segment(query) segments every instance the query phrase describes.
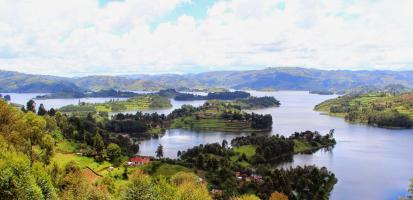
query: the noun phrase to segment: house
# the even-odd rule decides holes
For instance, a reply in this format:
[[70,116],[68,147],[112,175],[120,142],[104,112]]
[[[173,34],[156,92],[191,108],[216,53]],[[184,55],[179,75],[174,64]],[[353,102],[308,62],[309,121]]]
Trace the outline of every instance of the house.
[[128,163],[127,161],[127,164],[130,166],[135,166],[142,165],[150,163],[150,157],[139,156],[135,156],[135,157],[130,158]]

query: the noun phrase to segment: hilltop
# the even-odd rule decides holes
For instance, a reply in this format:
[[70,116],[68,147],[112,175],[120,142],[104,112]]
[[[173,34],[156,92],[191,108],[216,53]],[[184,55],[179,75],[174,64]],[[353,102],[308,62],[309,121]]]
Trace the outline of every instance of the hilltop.
[[259,70],[237,71],[216,71],[193,74],[170,74],[148,75],[143,74],[118,76],[91,76],[71,78],[53,76],[33,75],[7,71],[0,71],[0,82],[3,86],[0,92],[54,92],[88,90],[93,91],[110,89],[129,90],[155,90],[173,88],[203,89],[212,87],[219,88],[245,89],[262,90],[297,90],[320,91],[331,91],[337,93],[343,93],[351,89],[361,87],[373,87],[382,88],[390,84],[399,84],[405,87],[413,88],[413,71],[392,71],[388,70],[376,71],[327,70],[292,67],[279,67]]

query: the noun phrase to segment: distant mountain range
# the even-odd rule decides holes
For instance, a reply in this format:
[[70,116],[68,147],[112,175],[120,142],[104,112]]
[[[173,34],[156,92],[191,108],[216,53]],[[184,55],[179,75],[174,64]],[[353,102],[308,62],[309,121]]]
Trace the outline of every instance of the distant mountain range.
[[195,89],[213,87],[240,89],[269,90],[326,90],[336,92],[341,92],[350,90],[356,88],[383,88],[390,84],[399,85],[406,87],[413,88],[413,71],[362,71],[340,70],[324,70],[304,68],[285,68],[269,68],[261,70],[237,71],[217,71],[194,74],[187,74],[183,75],[173,74],[147,75],[140,74],[134,75],[112,76],[89,76],[77,78],[70,78],[53,76],[25,74],[16,72],[4,71],[0,71],[0,92],[58,92],[98,90],[105,89],[136,90],[156,90],[170,88],[184,88]]

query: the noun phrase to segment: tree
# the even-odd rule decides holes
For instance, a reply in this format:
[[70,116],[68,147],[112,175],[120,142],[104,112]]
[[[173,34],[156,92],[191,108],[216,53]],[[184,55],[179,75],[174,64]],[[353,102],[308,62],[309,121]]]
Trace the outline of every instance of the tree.
[[120,162],[121,152],[122,154],[120,147],[116,144],[114,143],[110,143],[107,147],[107,155],[111,162],[114,163],[118,164]]
[[178,172],[171,178],[171,182],[177,186],[178,191],[179,199],[192,200],[210,200],[212,199],[209,194],[208,190],[205,184],[199,181],[199,177],[192,173],[184,172]]
[[41,103],[38,109],[38,113],[37,114],[41,116],[43,116],[47,114],[47,111],[42,103]]
[[228,144],[228,141],[224,139],[222,142],[222,148],[226,148]]
[[43,150],[42,155],[43,161],[47,164],[51,163],[50,162],[50,158],[53,156],[54,152],[55,141],[54,140],[51,135],[45,134],[42,139],[41,146]]
[[4,98],[6,101],[11,101],[11,96],[9,95],[5,95]]
[[0,195],[1,199],[7,200],[20,199],[45,199],[42,193],[42,189],[37,184],[36,179],[32,173],[30,165],[30,161],[27,156],[21,153],[13,152],[9,152],[7,151],[0,154]]
[[53,108],[52,108],[48,111],[48,115],[51,116],[55,116],[56,112],[57,111]]
[[178,159],[182,154],[183,153],[179,150],[178,149],[177,155]]
[[102,153],[104,149],[105,146],[104,143],[102,136],[98,133],[97,132],[93,138],[93,146],[96,152],[96,159],[99,161],[103,161],[103,157]]
[[132,175],[129,184],[128,184],[126,189],[123,194],[122,199],[125,200],[158,200],[160,195],[160,190],[156,186],[152,180],[150,176],[141,173],[141,172],[137,172],[133,174]]
[[36,104],[34,100],[32,99],[28,101],[26,105],[26,110],[28,111],[32,111],[30,112],[36,113]]
[[163,147],[160,143],[156,151],[156,157],[158,158],[162,158],[164,153],[163,151]]

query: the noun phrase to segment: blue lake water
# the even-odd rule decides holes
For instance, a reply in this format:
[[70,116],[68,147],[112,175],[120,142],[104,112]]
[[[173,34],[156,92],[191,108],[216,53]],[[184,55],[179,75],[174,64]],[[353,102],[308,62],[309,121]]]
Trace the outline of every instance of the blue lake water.
[[[281,107],[255,110],[249,112],[272,114],[274,123],[272,134],[289,135],[296,131],[303,131],[307,130],[318,131],[324,134],[331,129],[335,129],[335,137],[338,143],[332,151],[321,150],[311,155],[298,155],[294,156],[293,162],[285,163],[283,167],[302,165],[310,165],[325,166],[337,176],[338,180],[331,195],[331,199],[336,200],[359,199],[393,199],[406,194],[410,179],[413,175],[413,130],[400,130],[371,127],[360,124],[351,124],[346,122],[341,118],[324,115],[312,110],[315,105],[327,99],[334,98],[334,95],[319,95],[296,91],[260,92],[250,91],[255,96],[273,96],[281,101]],[[233,138],[243,134],[238,134],[218,132],[200,132],[178,129],[166,130],[165,136],[142,141],[140,145],[140,155],[154,155],[156,148],[160,143],[164,146],[165,156],[175,157],[178,150],[185,150],[199,144],[220,142],[224,139],[229,141]],[[38,100],[37,104],[43,103],[46,108],[58,108],[65,105],[77,104],[80,99],[61,99],[59,100]],[[192,101],[188,102],[172,101],[173,108],[160,110],[151,110],[146,112],[158,112],[167,114],[176,108],[184,104],[201,105],[205,101]],[[30,99],[40,94],[11,94],[12,101],[23,105]],[[94,102],[103,102],[112,98],[86,98],[79,101]]]

